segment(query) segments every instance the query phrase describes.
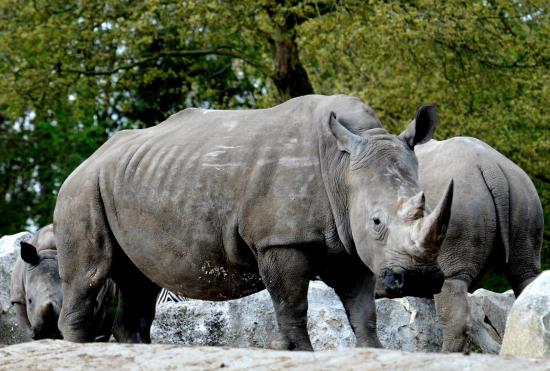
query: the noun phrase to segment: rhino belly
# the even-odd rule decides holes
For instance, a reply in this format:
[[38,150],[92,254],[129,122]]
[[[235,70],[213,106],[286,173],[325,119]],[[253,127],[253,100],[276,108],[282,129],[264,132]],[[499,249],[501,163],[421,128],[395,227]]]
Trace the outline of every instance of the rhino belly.
[[251,264],[250,256],[237,256],[237,260],[232,262],[227,259],[227,246],[231,245],[231,241],[221,241],[220,231],[207,220],[202,220],[197,217],[190,223],[183,222],[175,223],[176,217],[168,213],[149,218],[145,212],[141,215],[134,218],[131,225],[136,226],[129,230],[116,232],[116,236],[121,248],[137,268],[155,283],[162,287],[186,297],[207,300],[224,300],[242,297],[264,289],[262,281],[257,269],[257,264]]

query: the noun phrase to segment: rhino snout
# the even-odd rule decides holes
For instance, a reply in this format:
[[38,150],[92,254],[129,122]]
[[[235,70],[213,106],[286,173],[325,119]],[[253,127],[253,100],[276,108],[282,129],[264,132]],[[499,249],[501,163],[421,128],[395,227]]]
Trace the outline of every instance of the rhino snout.
[[389,290],[399,292],[403,289],[405,278],[405,271],[401,270],[400,271],[396,271],[388,269],[383,272],[383,281],[385,285]]
[[56,323],[52,324],[48,323],[32,327],[32,340],[49,339],[61,339],[63,338],[59,329],[58,328]]
[[59,316],[59,306],[52,301],[49,301],[40,306],[38,313],[38,318],[35,318],[31,327],[32,331],[32,338],[36,340],[48,338],[55,339],[61,339],[62,337],[57,325],[58,320]]
[[401,268],[387,268],[383,269],[379,277],[381,284],[377,285],[377,294],[384,297],[400,297],[405,296],[432,297],[440,292],[444,281],[444,273],[436,266],[428,269],[416,270],[408,270]]
[[48,322],[52,320],[56,320],[59,316],[59,306],[54,303],[55,302],[50,301],[43,304],[40,310],[40,315],[44,322]]

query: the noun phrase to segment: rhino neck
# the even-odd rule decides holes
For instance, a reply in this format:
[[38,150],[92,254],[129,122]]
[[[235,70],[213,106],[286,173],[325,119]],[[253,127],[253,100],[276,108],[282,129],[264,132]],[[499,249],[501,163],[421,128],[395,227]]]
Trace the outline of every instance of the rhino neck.
[[349,215],[349,191],[348,186],[345,181],[345,177],[349,164],[349,155],[342,152],[338,149],[335,141],[328,129],[328,125],[320,125],[318,134],[319,136],[319,151],[322,179],[327,198],[329,203],[331,219],[328,223],[330,227],[327,230],[327,234],[326,238],[329,249],[336,250],[344,250],[349,254],[353,256],[357,256],[356,250],[351,231]]

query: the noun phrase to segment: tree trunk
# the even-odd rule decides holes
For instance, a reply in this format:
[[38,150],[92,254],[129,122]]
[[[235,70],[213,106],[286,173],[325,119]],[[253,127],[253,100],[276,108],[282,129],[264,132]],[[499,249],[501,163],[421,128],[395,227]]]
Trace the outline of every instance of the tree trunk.
[[279,97],[281,101],[285,101],[291,98],[314,93],[313,88],[310,82],[306,71],[299,58],[299,51],[296,42],[296,27],[300,24],[308,19],[308,17],[300,17],[291,11],[286,10],[283,20],[277,15],[279,11],[278,6],[287,3],[283,0],[277,0],[270,4],[266,9],[273,22],[275,32],[270,35],[270,41],[272,48],[272,55],[274,66],[274,70],[271,77],[278,91]]
[[[274,74],[271,77],[278,91],[280,97],[282,101],[295,97],[314,93],[313,88],[310,82],[306,71],[300,62],[298,48],[293,35],[291,36],[284,35],[280,40],[273,40],[273,59],[275,66]],[[286,31],[294,34],[294,30],[284,30]]]

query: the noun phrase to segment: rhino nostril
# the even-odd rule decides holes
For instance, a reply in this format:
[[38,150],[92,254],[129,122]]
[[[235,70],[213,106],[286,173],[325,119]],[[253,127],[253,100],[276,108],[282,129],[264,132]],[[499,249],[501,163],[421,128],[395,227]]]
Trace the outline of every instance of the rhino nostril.
[[396,289],[400,289],[403,287],[404,283],[404,274],[402,273],[394,273],[394,277],[393,284]]
[[404,284],[404,280],[405,276],[404,272],[397,272],[390,270],[388,270],[384,272],[384,283],[389,289],[394,290],[400,290],[403,288]]

